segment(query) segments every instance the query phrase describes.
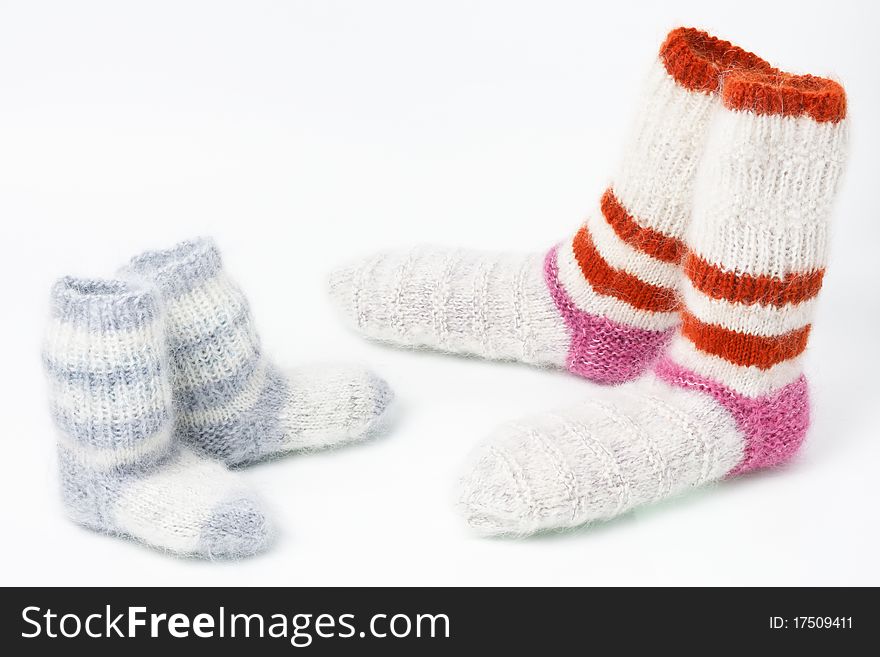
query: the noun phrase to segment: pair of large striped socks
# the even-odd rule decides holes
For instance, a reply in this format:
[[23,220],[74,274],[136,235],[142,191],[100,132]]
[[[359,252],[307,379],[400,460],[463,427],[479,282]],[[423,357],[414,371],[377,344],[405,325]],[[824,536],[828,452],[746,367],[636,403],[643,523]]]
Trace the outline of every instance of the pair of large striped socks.
[[652,67],[619,171],[596,211],[572,237],[546,253],[524,256],[432,249],[380,254],[332,274],[331,293],[345,314],[363,335],[399,344],[561,367],[600,383],[627,383],[599,400],[502,427],[481,447],[463,483],[462,502],[469,524],[490,533],[526,533],[611,518],[630,509],[704,483],[785,461],[799,448],[809,424],[809,400],[801,363],[826,262],[829,211],[844,163],[846,101],[842,86],[828,79],[783,73],[753,54],[692,28],[671,31]]
[[212,558],[248,556],[264,548],[270,537],[269,523],[261,503],[234,473],[223,467],[243,465],[292,451],[320,448],[364,438],[377,425],[392,397],[386,383],[361,368],[348,366],[319,367],[282,372],[262,350],[246,297],[225,272],[216,245],[204,239],[135,257],[117,280],[93,280],[68,277],[56,282],[51,294],[52,312],[44,347],[44,364],[50,383],[50,403],[57,430],[62,493],[65,509],[75,521],[99,531],[130,537],[169,552]]

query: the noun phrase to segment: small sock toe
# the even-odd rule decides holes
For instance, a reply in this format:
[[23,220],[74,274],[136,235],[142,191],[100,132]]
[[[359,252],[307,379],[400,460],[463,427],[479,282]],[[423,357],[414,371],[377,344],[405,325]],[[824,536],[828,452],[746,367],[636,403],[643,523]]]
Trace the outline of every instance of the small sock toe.
[[380,426],[394,398],[394,394],[388,383],[369,370],[358,366],[342,365],[304,367],[289,373],[290,399],[281,414],[280,422],[286,432],[285,444],[288,449],[305,450],[320,449],[367,438],[373,435]]
[[269,543],[272,533],[271,526],[265,513],[258,502],[249,498],[241,498],[221,502],[211,511],[202,528],[199,544],[199,552],[208,558],[217,559],[233,559],[246,557],[261,552]]
[[370,435],[382,422],[395,397],[393,390],[386,381],[371,371],[364,371],[359,377],[360,383],[353,384],[357,392],[356,399],[361,400],[356,404],[356,408],[348,434],[353,440]]

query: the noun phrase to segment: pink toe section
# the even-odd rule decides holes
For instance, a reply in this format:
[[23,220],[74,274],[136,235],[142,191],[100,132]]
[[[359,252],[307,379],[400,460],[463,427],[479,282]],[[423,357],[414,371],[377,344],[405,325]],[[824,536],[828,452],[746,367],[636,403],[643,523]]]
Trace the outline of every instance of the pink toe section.
[[656,365],[654,370],[658,377],[676,387],[700,390],[710,395],[731,413],[745,437],[745,454],[742,462],[727,474],[731,476],[783,463],[794,455],[804,440],[810,422],[809,395],[806,379],[803,375],[795,381],[772,393],[754,398],[745,397],[716,381],[699,375],[664,357]]
[[619,384],[636,378],[647,370],[670,340],[674,330],[660,331],[650,331],[636,328],[585,312],[576,306],[558,279],[557,246],[550,250],[546,256],[544,265],[545,281],[556,305],[570,331],[571,337],[567,366],[571,372],[601,384]]

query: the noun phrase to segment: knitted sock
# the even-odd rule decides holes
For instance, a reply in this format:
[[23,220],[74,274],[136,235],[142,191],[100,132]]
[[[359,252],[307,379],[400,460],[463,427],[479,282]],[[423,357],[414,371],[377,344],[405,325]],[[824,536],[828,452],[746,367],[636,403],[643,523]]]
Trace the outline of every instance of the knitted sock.
[[178,429],[183,441],[229,465],[250,463],[288,451],[315,449],[364,438],[377,426],[393,396],[385,382],[362,368],[350,366],[309,367],[283,373],[263,352],[245,295],[223,270],[219,250],[209,239],[181,243],[170,250],[149,252],[132,259],[126,273],[156,286],[167,309],[167,340]]
[[671,337],[678,320],[675,285],[684,248],[682,237],[689,219],[693,179],[722,72],[737,68],[770,68],[768,64],[752,54],[694,29],[682,28],[671,31],[649,74],[619,172],[598,206],[575,235],[547,253],[522,256],[456,250],[426,249],[381,253],[331,274],[330,292],[346,317],[365,336],[405,346],[422,347],[563,368],[601,383],[620,383],[643,373]]
[[695,220],[687,235],[688,252],[685,267],[683,323],[665,355],[654,366],[652,375],[610,392],[606,401],[589,401],[568,410],[501,428],[478,453],[474,466],[464,480],[463,503],[469,523],[490,533],[524,533],[611,518],[630,509],[720,478],[782,463],[796,453],[809,425],[809,400],[801,363],[826,262],[828,213],[845,159],[845,95],[839,84],[822,78],[734,73],[724,81],[722,109],[714,116],[705,163],[696,185]]
[[164,550],[209,558],[246,556],[261,550],[269,540],[268,522],[259,504],[235,474],[180,447],[174,436],[163,321],[155,296],[121,281],[99,281],[65,278],[55,284],[51,295],[52,313],[44,349],[44,364],[50,384],[50,404],[58,432],[58,448],[64,508],[74,521],[98,531],[127,536]]

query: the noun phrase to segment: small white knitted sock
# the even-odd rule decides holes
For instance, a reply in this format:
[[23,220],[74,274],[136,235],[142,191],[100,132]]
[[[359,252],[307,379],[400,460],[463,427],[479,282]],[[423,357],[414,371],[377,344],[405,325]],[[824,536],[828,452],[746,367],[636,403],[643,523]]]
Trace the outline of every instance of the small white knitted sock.
[[243,557],[259,551],[269,542],[269,525],[259,502],[235,475],[217,463],[199,457],[180,446],[175,437],[171,407],[171,391],[164,341],[164,321],[155,295],[122,281],[100,281],[66,278],[55,284],[51,295],[52,313],[44,346],[44,365],[50,385],[50,406],[58,431],[58,448],[63,500],[66,511],[75,522],[102,532],[130,537],[162,550],[207,558]]
[[522,534],[609,519],[631,509],[722,478],[783,463],[796,453],[809,427],[810,407],[802,360],[827,257],[828,218],[845,157],[845,94],[838,83],[816,77],[733,72],[724,82],[722,107],[715,114],[707,146],[707,155],[696,186],[695,217],[686,239],[689,252],[684,263],[682,326],[650,375],[569,409],[502,427],[481,447],[463,483],[462,505],[469,524],[485,532]]
[[311,450],[362,439],[372,434],[380,424],[393,396],[386,382],[362,367],[343,365],[314,366],[287,371],[281,371],[263,351],[246,297],[224,271],[219,251],[211,240],[202,239],[184,242],[168,250],[148,252],[132,259],[124,273],[129,277],[157,288],[167,313],[167,337],[177,426],[182,439],[193,447],[231,465],[246,464],[294,450]]

